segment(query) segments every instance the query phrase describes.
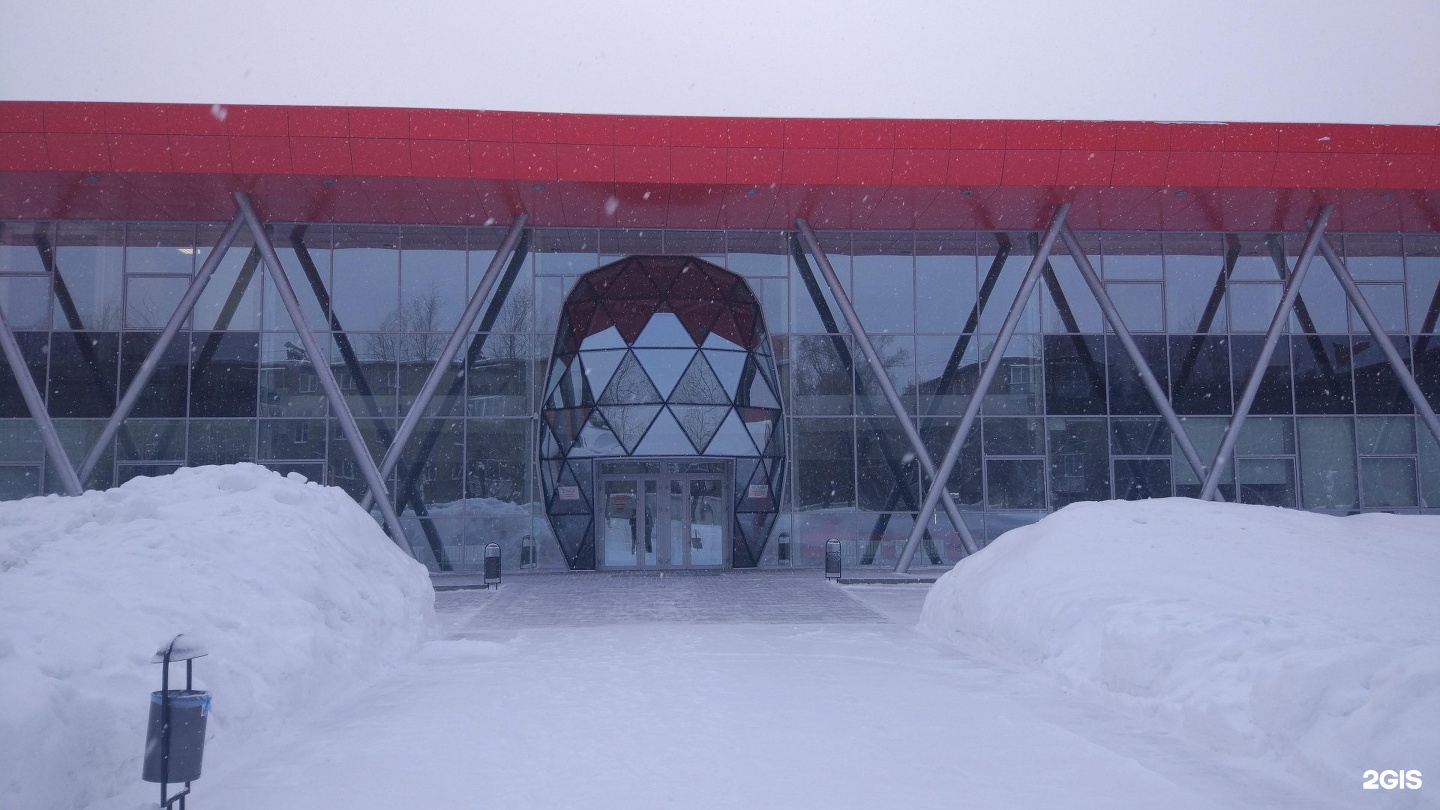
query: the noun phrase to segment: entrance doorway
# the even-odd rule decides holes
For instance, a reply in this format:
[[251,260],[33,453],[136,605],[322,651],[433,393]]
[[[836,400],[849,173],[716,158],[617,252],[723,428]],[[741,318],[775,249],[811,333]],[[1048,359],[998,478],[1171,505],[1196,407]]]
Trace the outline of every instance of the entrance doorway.
[[729,459],[637,459],[598,460],[596,467],[598,566],[605,569],[648,569],[725,568],[730,566],[730,528],[732,521],[731,474]]

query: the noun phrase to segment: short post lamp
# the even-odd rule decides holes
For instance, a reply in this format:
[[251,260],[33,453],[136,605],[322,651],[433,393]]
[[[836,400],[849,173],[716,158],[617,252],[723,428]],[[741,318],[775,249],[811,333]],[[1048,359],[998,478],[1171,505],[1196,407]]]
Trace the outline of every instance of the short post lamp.
[[[193,689],[193,660],[208,653],[201,645],[186,641],[181,633],[156,653],[150,662],[162,664],[162,689],[151,694],[148,728],[143,767],[142,780],[161,784],[161,808],[168,808],[178,800],[180,810],[185,810],[185,796],[189,794],[192,781],[200,777],[205,736],[206,722],[211,706],[211,695],[205,691]],[[169,677],[170,665],[184,660],[186,667],[186,689],[170,689]],[[184,782],[184,791],[168,796],[168,785]]]
[[487,588],[493,584],[498,587],[501,580],[501,551],[499,545],[493,542],[485,545],[484,558],[484,570],[483,585]]
[[835,538],[830,538],[825,545],[825,574],[827,581],[831,579],[839,580],[842,575],[842,542]]

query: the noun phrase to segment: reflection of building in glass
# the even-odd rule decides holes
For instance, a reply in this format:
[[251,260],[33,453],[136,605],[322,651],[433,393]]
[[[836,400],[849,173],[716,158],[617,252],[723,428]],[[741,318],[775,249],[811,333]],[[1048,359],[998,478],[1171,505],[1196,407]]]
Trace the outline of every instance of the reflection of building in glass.
[[[0,498],[17,498],[65,489],[53,457],[22,395],[28,375],[61,444],[79,466],[235,212],[228,192],[249,188],[338,389],[377,462],[391,445],[520,210],[531,218],[514,254],[506,253],[433,397],[383,483],[417,557],[438,568],[477,565],[484,542],[501,542],[507,567],[515,567],[528,536],[541,567],[585,566],[599,508],[585,492],[608,475],[623,496],[625,470],[593,459],[743,459],[720,472],[692,470],[656,478],[655,507],[646,519],[644,478],[635,478],[635,532],[654,539],[667,533],[660,519],[677,496],[688,519],[670,562],[707,565],[716,530],[732,550],[723,565],[819,564],[823,541],[842,539],[857,563],[892,563],[931,486],[832,292],[795,234],[803,215],[817,236],[925,448],[937,462],[947,449],[1007,315],[1018,320],[946,486],[980,542],[1080,499],[1198,496],[1203,487],[1143,378],[1152,375],[1204,464],[1211,465],[1266,342],[1266,334],[1320,204],[1337,204],[1325,235],[1380,321],[1383,334],[1433,405],[1440,399],[1440,236],[1424,200],[1433,199],[1433,128],[1259,127],[1277,169],[1221,172],[1255,163],[1255,154],[1230,148],[1222,131],[1178,124],[1125,124],[1139,157],[1119,169],[1088,179],[1066,168],[1078,154],[1121,167],[1110,149],[1071,143],[1069,132],[1109,130],[1032,121],[1050,144],[1012,148],[978,141],[967,122],[833,122],[810,146],[787,140],[784,123],[730,118],[716,135],[702,121],[666,118],[655,132],[637,135],[636,120],[454,114],[469,123],[439,134],[426,111],[389,111],[397,128],[363,110],[235,111],[230,124],[195,124],[206,108],[140,105],[167,123],[165,133],[50,132],[49,121],[109,126],[106,106],[0,105],[6,144],[177,137],[210,158],[175,147],[145,164],[143,150],[115,147],[61,158],[46,149],[0,149],[0,308],[14,333],[25,377],[0,363]],[[86,478],[87,488],[188,466],[249,460],[367,495],[363,467],[247,231],[240,233]],[[1227,500],[1345,513],[1440,510],[1440,446],[1323,255],[1316,255],[1265,364],[1217,489]],[[1058,246],[1027,301],[1014,300],[1056,201],[1071,201],[1075,237],[1130,331],[1143,365],[1108,326],[1075,258]],[[953,562],[963,551],[943,511],[919,559]],[[344,154],[408,156],[321,166],[308,138],[333,138]],[[744,279],[679,296],[666,280]],[[352,123],[320,137],[305,128],[324,115]],[[575,487],[574,516],[557,514],[560,487]],[[696,325],[694,313],[728,308],[730,320]],[[743,520],[716,529],[715,504]],[[603,291],[589,278],[598,267],[614,275]],[[147,118],[115,117],[117,127],[145,127]],[[763,338],[732,307],[764,322]],[[757,481],[768,501],[745,503]]]
[[[555,340],[542,408],[540,464],[547,509],[558,539],[572,567],[594,567],[596,549],[594,459],[704,456],[733,459],[733,519],[730,562],[739,567],[755,566],[768,539],[782,491],[785,442],[775,363],[758,301],[743,279],[711,263],[691,257],[633,256],[580,276],[566,299]],[[711,526],[721,517],[708,495],[703,503],[712,514],[697,518],[697,525]]]

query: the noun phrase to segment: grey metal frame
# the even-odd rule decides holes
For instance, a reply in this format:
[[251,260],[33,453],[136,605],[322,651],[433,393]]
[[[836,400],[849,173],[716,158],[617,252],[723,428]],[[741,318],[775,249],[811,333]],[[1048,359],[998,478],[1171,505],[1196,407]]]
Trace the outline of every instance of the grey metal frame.
[[[396,433],[379,466],[381,479],[389,476],[398,464],[405,446],[413,435],[438,389],[450,364],[459,351],[501,273],[518,245],[528,222],[528,215],[521,213],[515,219],[489,265],[456,325]],[[374,497],[373,492],[362,499],[361,505],[368,510]]]
[[1024,309],[1038,282],[1056,241],[1064,227],[1070,207],[1070,203],[1061,203],[1056,209],[1026,273],[1003,323],[958,427],[945,455],[936,471],[930,488],[894,570],[898,573],[907,572],[923,536],[926,524],[930,519],[963,448],[963,444],[974,424],[984,398],[995,376]]
[[[803,218],[796,218],[796,225],[803,242],[821,271],[847,323],[865,355],[871,369],[925,474],[930,477],[934,487],[936,469],[934,463],[892,383],[859,317],[841,284],[826,253],[822,249],[809,223]],[[949,518],[957,529],[967,554],[978,552],[978,545],[969,531],[947,487],[940,485],[941,501]]]
[[1129,357],[1136,366],[1142,382],[1180,445],[1182,453],[1201,481],[1206,478],[1206,469],[1193,443],[1184,429],[1166,394],[1160,387],[1153,372],[1148,365],[1088,257],[1071,229],[1066,225],[1061,231],[1061,239],[1095,298],[1103,313]]
[[1239,432],[1250,410],[1279,339],[1280,332],[1289,318],[1312,260],[1319,247],[1334,207],[1327,205],[1321,207],[1305,239],[1294,269],[1286,281],[1281,299],[1267,331],[1263,345],[1240,400],[1236,402],[1235,412],[1227,426],[1209,474],[1205,479],[1200,496],[1201,501],[1213,499],[1239,436]]
[[1370,333],[1377,342],[1404,389],[1434,437],[1440,443],[1440,419],[1429,403],[1403,359],[1395,349],[1393,343],[1357,285],[1345,264],[1327,238],[1321,237],[1319,247],[1320,251]]
[[13,332],[4,314],[0,311],[0,345],[32,418],[41,435],[47,457],[60,476],[67,495],[78,496],[84,491],[81,481],[66,452],[46,408],[45,401],[35,384]]
[[213,274],[237,237],[244,224],[243,216],[238,212],[227,226],[190,283],[185,293],[127,388],[96,442],[80,466],[78,473],[80,480],[86,480],[104,455],[109,445],[133,409],[171,342],[193,310]]
[[403,550],[410,554],[409,544],[374,460],[365,444],[354,416],[348,407],[338,383],[314,334],[305,318],[297,297],[275,250],[263,228],[246,192],[235,192],[234,199],[260,251],[267,269],[308,355],[317,377],[349,443],[356,462],[380,510],[393,539]]
[[[658,472],[630,473],[602,473],[601,466],[604,461],[633,461],[634,456],[610,459],[598,458],[592,472],[595,500],[593,505],[595,540],[596,570],[634,570],[657,571],[692,570],[710,571],[731,569],[733,563],[734,499],[734,459],[708,458],[709,461],[724,461],[724,471],[719,473],[701,472],[670,472],[671,463],[693,460],[687,457],[646,457],[643,461],[660,463]],[[602,519],[606,509],[604,486],[607,481],[637,481],[637,497],[643,497],[641,481],[652,480],[657,481],[657,509],[654,519],[657,526],[663,527],[664,539],[673,545],[675,540],[669,533],[673,527],[675,518],[670,512],[670,483],[676,481],[683,482],[688,495],[688,485],[693,480],[719,481],[721,488],[721,501],[726,505],[725,517],[721,524],[723,532],[721,544],[722,558],[719,565],[702,565],[671,561],[669,565],[658,564],[651,566],[639,561],[633,566],[604,566],[603,530]],[[682,521],[689,525],[690,517],[685,514]],[[655,535],[657,542],[661,536],[658,529]]]

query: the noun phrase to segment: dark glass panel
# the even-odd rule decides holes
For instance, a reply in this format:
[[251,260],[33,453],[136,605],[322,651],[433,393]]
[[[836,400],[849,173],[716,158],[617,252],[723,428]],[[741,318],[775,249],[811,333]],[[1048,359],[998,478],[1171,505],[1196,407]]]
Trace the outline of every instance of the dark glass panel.
[[1418,506],[1416,460],[1412,458],[1360,458],[1361,489],[1362,493],[1361,506],[1373,508],[1394,508]]
[[119,486],[137,477],[159,477],[172,474],[185,465],[177,463],[169,464],[118,464],[115,485]]
[[[101,419],[57,419],[54,423],[58,435],[68,457],[76,463],[85,458],[97,442],[107,420]],[[122,427],[118,439],[106,448],[89,479],[81,482],[86,489],[107,489],[114,485],[115,445],[128,448],[129,439],[127,429]],[[46,493],[63,493],[64,489],[58,475],[47,465],[45,472],[44,489]]]
[[41,468],[37,466],[2,465],[0,469],[0,500],[16,500],[41,494]]
[[[166,348],[130,414],[133,417],[185,417],[187,412],[189,351],[188,336],[182,333],[176,336]],[[157,335],[153,333],[125,333],[122,337],[120,390],[126,390],[140,366],[153,350]]]
[[[1368,334],[1352,336],[1352,357],[1354,368],[1356,392],[1356,410],[1360,413],[1414,413],[1414,405],[1400,384],[1398,377],[1374,338]],[[1408,339],[1404,335],[1392,336],[1387,335],[1404,362],[1408,363],[1410,356]]]
[[35,329],[48,329],[50,322],[50,279],[45,276],[0,276],[0,303],[3,307],[5,317],[11,328],[16,330]]
[[1045,509],[1044,474],[1044,463],[1043,459],[1007,460],[990,459],[986,461],[987,505],[993,509]]
[[[917,372],[920,410],[925,414],[958,414],[963,412],[975,389],[980,371],[978,359],[978,341],[974,335],[952,336],[921,336],[916,337],[917,355]],[[960,358],[954,357],[957,350],[961,352]]]
[[1111,451],[1116,455],[1164,455],[1170,452],[1171,432],[1165,422],[1159,419],[1133,418],[1115,418],[1110,420],[1111,432]]
[[1227,284],[1224,276],[1226,264],[1226,241],[1216,234],[1166,234],[1163,238],[1165,250],[1166,315],[1169,329],[1174,332],[1222,333],[1228,330],[1228,322],[1225,301]]
[[119,442],[118,460],[122,462],[184,460],[186,455],[186,422],[182,419],[130,419],[124,424],[128,440]]
[[[1211,466],[1219,450],[1223,435],[1229,422],[1229,418],[1196,416],[1184,419],[1184,427],[1200,458],[1207,469]],[[1177,496],[1198,498],[1202,489],[1201,480],[1186,459],[1178,442],[1172,436],[1171,455],[1171,467]],[[1229,462],[1226,466],[1218,489],[1228,501],[1234,501],[1234,464]]]
[[[364,475],[351,450],[351,445],[337,419],[330,419],[328,427],[330,439],[328,443],[328,463],[329,485],[340,487],[358,501],[368,490]],[[387,446],[379,437],[377,426],[372,420],[363,418],[358,420],[361,437],[376,465],[383,456]],[[393,473],[385,482],[387,489],[393,492],[396,483]],[[392,436],[395,427],[393,420],[387,420],[383,426]]]
[[[234,244],[222,259],[198,300],[193,313],[193,325],[195,329],[222,331],[230,330],[255,331],[261,329],[261,290],[264,285],[264,272],[259,252],[253,248],[253,241],[247,230],[242,229]],[[220,226],[200,225],[196,260],[203,263],[222,233]],[[279,307],[279,302],[275,301],[271,305]],[[294,272],[299,273],[301,268],[295,267]],[[285,322],[288,329],[288,317]]]
[[1433,333],[1440,329],[1440,235],[1406,235],[1405,240],[1406,247],[1407,295],[1410,328],[1418,333]]
[[893,418],[875,417],[859,421],[857,425],[856,450],[858,481],[859,508],[870,511],[890,511],[899,508],[918,508],[918,465],[900,424]]
[[1102,331],[1102,314],[1098,303],[1082,277],[1074,259],[1058,251],[1050,257],[1049,266],[1054,273],[1043,278],[1040,285],[1044,331],[1051,334],[1069,333],[1073,334],[1094,333]]
[[824,335],[793,335],[790,340],[792,383],[792,410],[797,414],[839,415],[852,413],[851,349],[849,339]]
[[51,417],[107,418],[112,413],[116,403],[119,344],[119,333],[57,332],[52,339],[48,405]]
[[0,420],[0,462],[41,462],[44,456],[43,444],[38,427],[29,418],[9,418]]
[[1225,234],[1227,245],[1239,251],[1231,278],[1243,281],[1275,281],[1288,274],[1288,266],[1283,274],[1277,260],[1277,255],[1282,263],[1287,256],[1293,256],[1297,253],[1296,244],[1289,234],[1250,234]]
[[1105,414],[1107,392],[1104,337],[1097,335],[1071,336],[1050,335],[1044,338],[1046,410],[1048,414]]
[[[449,332],[455,327],[469,296],[467,286],[464,230],[445,228],[411,228],[404,228],[401,237],[399,322],[407,332]],[[479,276],[484,273],[486,266],[482,264],[473,271]],[[517,331],[527,328],[525,323]]]
[[[467,419],[467,431],[465,463],[465,496],[468,500],[489,498],[514,503],[525,504],[530,500],[528,478],[534,454],[532,447],[531,421],[527,419]],[[484,513],[485,504],[472,504],[471,512]]]
[[0,222],[0,273],[48,274],[47,269],[36,246],[37,242],[47,242],[54,226],[48,223],[31,221]]
[[1357,504],[1357,493],[1354,418],[1297,418],[1297,428],[1301,479],[1302,507],[1308,509],[1350,509]]
[[217,465],[255,461],[256,419],[231,419],[217,420],[195,419],[189,422],[188,457],[190,466]]
[[[1042,337],[1037,335],[1015,335],[1006,348],[982,405],[983,412],[992,415],[1015,415],[1040,414],[1044,405],[1044,370],[1041,352]],[[995,340],[982,336],[981,353],[989,357]]]
[[[1229,289],[1230,317],[1231,331],[1235,333],[1266,333],[1279,306],[1282,296],[1282,285],[1278,283],[1244,283],[1232,284]],[[1285,331],[1283,324],[1281,330]]]
[[396,416],[398,406],[399,342],[393,333],[346,334],[334,333],[329,350],[331,366],[350,409],[358,419]]
[[137,329],[159,329],[165,325],[176,311],[190,281],[185,278],[143,277],[131,277],[126,282],[125,312],[124,319],[126,328]]
[[[529,375],[533,373],[537,376],[544,371],[541,361],[533,356],[537,348],[529,335],[492,334],[474,337],[474,341],[485,339],[483,347],[476,353],[474,343],[466,354],[467,359],[468,412],[470,416],[515,416],[528,415],[533,411],[528,397]],[[572,381],[578,384],[581,364],[573,363]],[[575,404],[579,404],[580,397],[575,397]]]
[[1016,297],[1032,256],[1031,234],[981,234],[978,238],[978,269],[983,276],[992,265],[992,260],[1005,246],[1009,245],[1008,258],[993,287],[981,313],[980,331],[989,334],[997,333],[1012,308],[1019,304],[1021,314],[1017,323],[1017,331],[1023,333],[1035,333],[1040,331],[1040,295],[1033,291],[1026,302],[1015,302]]
[[[332,284],[332,228],[328,225],[277,226],[270,238],[297,298],[304,318],[312,330],[322,331],[334,328],[353,329],[353,325],[340,321],[340,327],[333,327],[329,319]],[[263,325],[266,330],[290,331],[295,328],[267,271],[264,278]],[[384,301],[387,311],[393,306],[394,295],[379,291],[379,300]]]
[[[17,332],[15,336],[36,389],[43,397],[46,390],[46,380],[51,334],[46,332]],[[31,414],[24,400],[10,364],[6,362],[0,364],[0,418],[29,418]],[[71,339],[69,335],[59,335],[66,342]]]
[[[314,367],[295,333],[266,333],[261,336],[261,349],[259,395],[261,416],[303,416],[324,417],[327,412],[327,404]],[[218,351],[223,333],[209,333],[199,344],[203,353]]]
[[[1164,316],[1163,285],[1156,283],[1109,283],[1106,288],[1126,328],[1132,332],[1157,332],[1164,331]],[[1107,331],[1113,331],[1113,326],[1107,324]]]
[[53,252],[56,273],[53,284],[55,300],[52,310],[52,323],[55,329],[106,331],[120,328],[121,312],[121,285],[123,274],[123,226],[103,223],[64,223],[57,228],[58,243]]
[[1137,500],[1170,497],[1172,492],[1171,487],[1171,463],[1169,459],[1115,459],[1114,463],[1114,490],[1116,498],[1126,500]]
[[596,268],[600,263],[598,259],[598,233],[595,229],[581,228],[547,228],[535,232],[532,236],[531,250],[535,260],[535,271],[537,275],[579,275]]
[[1043,420],[1036,418],[997,418],[987,417],[983,420],[983,447],[986,455],[1043,455],[1045,451],[1045,438]]
[[1433,336],[1418,336],[1414,340],[1413,370],[1417,383],[1429,402],[1440,403],[1440,340]]
[[[415,436],[406,446],[398,470],[396,491],[397,509],[403,517],[408,514],[430,517],[458,517],[464,513],[464,481],[466,465],[465,441],[466,427],[464,418],[423,419],[418,423]],[[427,537],[433,534],[433,530],[428,530]]]
[[[655,404],[665,401],[651,380],[642,364],[632,352],[625,356],[597,401],[602,404]],[[683,373],[684,365],[679,369],[674,371],[671,384]],[[652,358],[652,364],[659,368],[665,365],[660,358]],[[683,361],[687,363],[696,352],[685,351]],[[670,360],[671,365],[682,361],[678,356],[662,358]],[[668,367],[659,369],[669,371]]]
[[1303,414],[1349,414],[1354,412],[1354,396],[1351,377],[1351,347],[1348,335],[1323,335],[1317,336],[1294,337],[1290,340],[1294,367],[1296,411]]
[[760,276],[784,276],[787,272],[787,234],[783,232],[751,231],[731,231],[726,234],[728,255],[725,264],[733,272],[749,278]]
[[1242,424],[1235,448],[1236,456],[1293,455],[1295,451],[1294,428],[1293,419],[1289,417],[1269,417],[1251,416]]
[[[1291,364],[1286,342],[1282,339],[1272,353],[1261,379],[1250,413],[1257,414],[1288,414],[1293,412]],[[1242,395],[1257,362],[1264,342],[1263,336],[1247,335],[1238,335],[1230,337],[1231,353],[1231,378],[1233,395],[1237,402]]]
[[401,309],[397,303],[399,292],[399,234],[397,228],[369,226],[338,226],[334,233],[332,304],[334,317],[340,328],[352,332],[442,331],[440,300],[419,298],[413,312]]
[[1348,270],[1355,279],[1361,281],[1390,280],[1403,282],[1405,275],[1401,237],[1397,234],[1344,234],[1343,239],[1343,254]]
[[1358,448],[1361,455],[1413,455],[1416,451],[1416,423],[1413,417],[1405,416],[1391,416],[1389,417],[1360,417],[1357,421],[1357,436]]
[[252,417],[256,414],[260,347],[258,334],[251,332],[194,332],[191,337],[190,411],[192,417]]
[[1074,502],[1084,500],[1105,500],[1110,498],[1110,464],[1107,427],[1104,419],[1051,419],[1047,420],[1050,450],[1050,480],[1052,508],[1056,509]]
[[274,459],[324,460],[326,456],[326,422],[322,419],[262,419],[259,423],[258,457],[267,462]]
[[[711,405],[671,405],[670,409],[682,429],[696,448],[706,448],[721,425],[733,410],[727,406]],[[615,408],[606,408],[607,412]]]
[[[873,345],[882,366],[888,376],[891,384],[899,396],[907,413],[914,413],[916,406],[915,390],[916,386],[915,338],[909,335],[882,335],[874,338]],[[858,403],[862,413],[893,413],[884,393],[869,364],[865,362],[858,365],[856,372]]]
[[[958,505],[976,507],[981,505],[983,498],[983,480],[981,472],[981,431],[972,429],[962,445],[960,455],[948,481],[950,492]],[[921,436],[929,455],[938,463],[944,456],[959,424],[959,416],[948,418],[921,418],[920,423]]]
[[[1393,334],[1407,332],[1406,317],[1406,292],[1403,284],[1359,284],[1360,291],[1379,321],[1383,331]],[[1350,307],[1350,332],[1357,334],[1368,334],[1369,330],[1355,309]],[[1418,323],[1415,331],[1420,331]]]
[[794,464],[796,487],[797,509],[804,510],[853,506],[855,502],[854,477],[854,455],[856,445],[853,432],[853,419],[805,419],[793,421],[795,455]]
[[[1178,414],[1216,415],[1231,413],[1232,379],[1230,364],[1229,338],[1224,336],[1186,335],[1173,335],[1168,338],[1172,379],[1170,401]],[[1288,385],[1284,391],[1285,405],[1289,403]]]
[[[1140,371],[1118,340],[1112,337],[1107,340],[1108,384],[1110,412],[1116,414],[1152,414],[1160,412],[1154,399],[1146,389],[1142,381]],[[1135,335],[1134,339],[1143,359],[1158,383],[1161,391],[1167,390],[1169,375],[1167,363],[1167,348],[1166,337],[1162,335]]]
[[[915,274],[914,257],[907,253],[898,255],[856,255],[853,262],[855,282],[854,296],[855,308],[866,331],[874,338],[891,333],[908,333],[916,330]],[[896,246],[868,244],[862,247],[857,243],[857,250],[882,249]]]
[[916,331],[924,333],[956,334],[962,331],[973,315],[978,326],[978,316],[973,311],[977,300],[976,259],[972,251],[959,255],[924,255],[916,257]]
[[1295,506],[1294,459],[1266,459],[1241,458],[1236,461],[1240,500],[1244,503],[1292,508]]
[[1432,509],[1440,509],[1440,446],[1433,434],[1426,430],[1418,434],[1418,458],[1421,480],[1421,506]]
[[1126,279],[1160,280],[1163,275],[1162,255],[1164,251],[1161,234],[1157,232],[1138,232],[1134,233],[1105,233],[1100,236],[1101,250],[1103,254],[1101,265],[1103,275],[1107,280]]

